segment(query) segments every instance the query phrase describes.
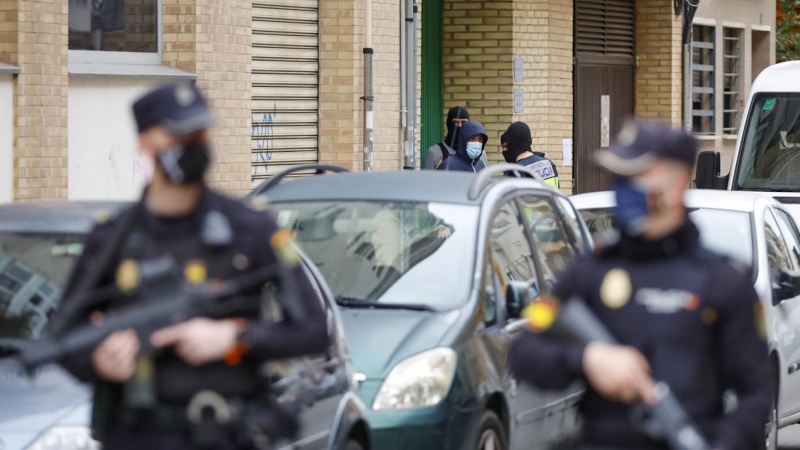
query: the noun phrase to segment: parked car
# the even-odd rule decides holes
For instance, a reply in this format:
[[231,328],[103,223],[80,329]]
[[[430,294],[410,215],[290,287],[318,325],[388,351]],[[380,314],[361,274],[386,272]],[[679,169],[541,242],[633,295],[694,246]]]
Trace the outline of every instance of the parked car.
[[[53,315],[73,265],[81,254],[85,236],[91,230],[95,213],[122,208],[124,203],[68,202],[45,202],[0,205],[0,356],[13,355],[23,341],[41,339],[46,333],[46,324]],[[355,387],[354,372],[344,340],[340,316],[331,292],[316,269],[303,256],[303,265],[310,277],[327,313],[332,344],[325,355],[270,362],[268,367],[277,401],[288,406],[300,402],[302,426],[300,440],[294,443],[282,442],[276,448],[367,450],[372,448],[365,407],[354,392]],[[91,439],[89,429],[92,392],[89,386],[81,384],[58,365],[43,366],[31,380],[12,359],[0,359],[0,450],[42,449],[77,450],[99,448],[99,444]]]
[[[282,172],[255,189],[250,197],[266,196],[281,226],[294,228],[296,241],[326,278],[342,310],[344,327],[357,371],[361,374],[360,397],[370,408],[369,418],[377,448],[384,449],[479,449],[494,450],[543,448],[574,433],[582,385],[561,392],[541,391],[517,383],[506,367],[509,343],[521,329],[520,310],[530,300],[521,292],[546,290],[573,256],[590,248],[589,232],[565,194],[529,177],[498,177],[511,165],[489,167],[478,174],[414,171],[348,173],[334,166],[304,166]],[[316,176],[286,179],[302,171],[317,172]],[[517,173],[533,178],[534,173],[520,168]]]
[[[685,197],[690,219],[699,227],[701,243],[707,248],[728,257],[737,264],[751,266],[753,283],[765,310],[769,349],[778,379],[779,390],[775,394],[776,399],[766,433],[767,449],[777,449],[778,429],[800,421],[800,378],[795,375],[800,365],[800,264],[800,232],[790,213],[784,205],[768,196],[753,193],[707,190],[688,190]],[[594,236],[611,228],[615,198],[613,192],[599,192],[574,196],[570,199],[580,211]]]

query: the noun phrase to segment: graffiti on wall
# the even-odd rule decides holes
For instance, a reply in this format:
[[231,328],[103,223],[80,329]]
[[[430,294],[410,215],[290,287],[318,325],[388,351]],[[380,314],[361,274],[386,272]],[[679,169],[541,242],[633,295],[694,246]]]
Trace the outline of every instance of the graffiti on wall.
[[251,137],[255,145],[254,153],[255,157],[252,163],[251,183],[255,181],[258,175],[266,175],[274,150],[274,122],[277,115],[277,103],[274,103],[272,112],[263,114],[259,119],[257,115],[251,114]]

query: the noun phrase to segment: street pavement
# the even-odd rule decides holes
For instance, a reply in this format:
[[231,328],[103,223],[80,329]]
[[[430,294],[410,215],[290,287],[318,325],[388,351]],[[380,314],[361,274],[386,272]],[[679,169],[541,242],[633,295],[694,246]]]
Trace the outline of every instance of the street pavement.
[[800,425],[792,425],[787,427],[780,430],[778,435],[779,437],[779,450],[800,450]]

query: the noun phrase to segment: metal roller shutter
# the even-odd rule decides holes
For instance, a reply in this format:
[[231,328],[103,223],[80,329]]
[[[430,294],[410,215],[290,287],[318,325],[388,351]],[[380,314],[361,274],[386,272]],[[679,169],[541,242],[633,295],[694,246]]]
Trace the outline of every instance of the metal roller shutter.
[[317,163],[318,156],[319,0],[267,0],[259,2],[255,0],[252,5],[252,95],[251,134],[252,138],[251,181],[254,187],[270,176],[289,167],[300,164]]

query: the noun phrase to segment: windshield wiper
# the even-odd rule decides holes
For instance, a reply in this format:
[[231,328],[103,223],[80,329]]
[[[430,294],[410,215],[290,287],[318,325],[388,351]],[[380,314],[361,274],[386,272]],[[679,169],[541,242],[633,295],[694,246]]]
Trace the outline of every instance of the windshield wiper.
[[347,307],[362,308],[389,309],[403,309],[419,311],[435,311],[435,309],[425,304],[404,304],[384,303],[380,303],[365,299],[343,296],[337,296],[336,301],[338,305]]

